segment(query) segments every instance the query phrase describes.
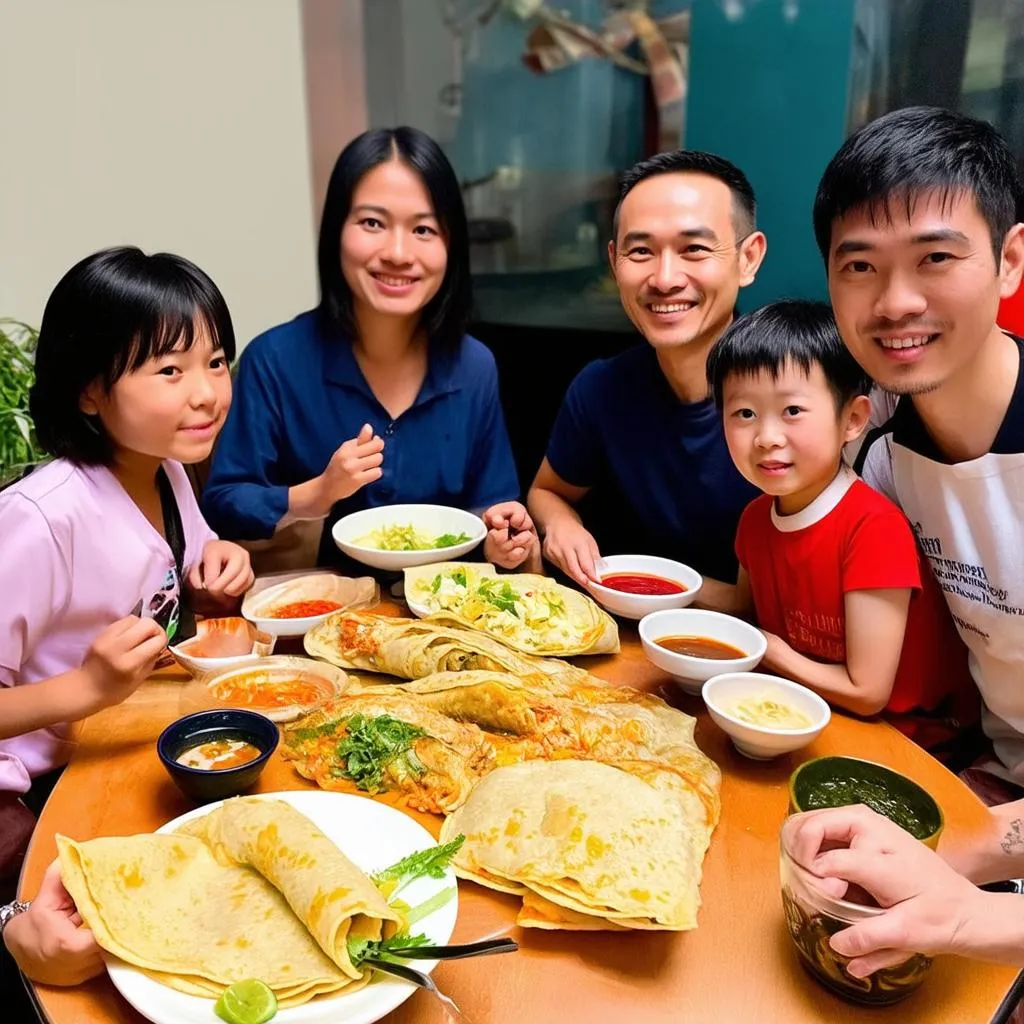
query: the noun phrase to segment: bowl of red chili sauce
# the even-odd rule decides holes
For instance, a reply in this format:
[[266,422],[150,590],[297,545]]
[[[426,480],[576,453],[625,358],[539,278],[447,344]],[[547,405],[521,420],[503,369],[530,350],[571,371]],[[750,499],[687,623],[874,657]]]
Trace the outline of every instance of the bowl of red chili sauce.
[[599,560],[596,565],[599,580],[588,585],[588,590],[593,598],[612,614],[629,619],[639,619],[651,612],[689,606],[698,595],[703,581],[701,575],[688,566],[670,559],[643,555],[612,555]]
[[343,610],[375,604],[379,598],[379,591],[375,582],[367,577],[353,579],[328,573],[315,572],[304,575],[298,575],[271,586],[262,585],[260,579],[243,601],[241,611],[243,616],[263,631],[273,636],[293,637],[302,636],[331,615]]

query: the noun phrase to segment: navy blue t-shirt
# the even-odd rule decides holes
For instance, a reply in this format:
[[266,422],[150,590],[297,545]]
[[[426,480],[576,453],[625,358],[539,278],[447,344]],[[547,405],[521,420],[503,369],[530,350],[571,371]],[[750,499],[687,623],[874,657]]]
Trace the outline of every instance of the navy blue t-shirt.
[[361,372],[348,339],[326,336],[315,312],[308,312],[257,337],[246,347],[240,359],[231,409],[217,446],[203,498],[203,510],[212,528],[225,538],[252,540],[269,538],[288,508],[288,488],[321,474],[335,450],[368,422],[385,441],[382,477],[335,505],[326,523],[319,561],[333,563],[341,559],[330,537],[330,526],[340,517],[364,508],[401,503],[436,503],[480,512],[495,502],[517,498],[520,489],[499,398],[494,355],[479,341],[466,335],[452,355],[429,354],[427,374],[414,404],[394,421],[377,400]]
[[654,554],[677,559],[710,577],[734,583],[738,571],[733,542],[741,512],[760,492],[740,476],[728,453],[719,412],[710,399],[694,403],[681,403],[662,373],[654,350],[645,344],[585,367],[571,384],[558,415],[547,450],[548,461],[559,476],[574,486],[595,488],[598,500],[602,488],[615,487],[636,520],[636,544],[620,534],[616,540],[622,553]]

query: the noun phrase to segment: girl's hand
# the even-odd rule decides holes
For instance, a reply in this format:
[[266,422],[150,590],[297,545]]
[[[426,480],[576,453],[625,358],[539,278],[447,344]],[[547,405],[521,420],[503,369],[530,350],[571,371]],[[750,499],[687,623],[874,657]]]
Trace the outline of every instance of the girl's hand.
[[151,674],[167,645],[165,630],[152,619],[129,616],[112,624],[95,639],[83,659],[81,672],[85,679],[90,695],[83,710],[87,714],[119,703],[125,699]]
[[492,506],[483,513],[482,518],[489,531],[484,543],[484,555],[487,560],[504,569],[512,569],[523,567],[525,571],[541,572],[540,543],[535,527],[525,507],[520,502],[510,501]]
[[4,942],[22,972],[34,982],[58,986],[77,985],[102,972],[104,965],[100,950],[90,929],[85,927],[74,903],[61,881],[58,861],[54,861],[46,871],[38,893],[27,911],[11,919],[3,931]]
[[254,579],[249,553],[237,544],[221,540],[210,540],[204,547],[201,561],[193,565],[188,575],[188,584],[196,591],[204,591],[213,598],[219,600],[233,599],[242,595],[252,586]]

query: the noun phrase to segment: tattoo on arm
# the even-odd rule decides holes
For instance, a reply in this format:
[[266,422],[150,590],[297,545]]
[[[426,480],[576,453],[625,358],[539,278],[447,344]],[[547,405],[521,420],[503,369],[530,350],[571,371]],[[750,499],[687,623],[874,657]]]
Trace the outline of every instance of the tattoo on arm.
[[1018,818],[1010,822],[1010,828],[1005,834],[1000,842],[1001,848],[1005,854],[1010,855],[1024,852],[1024,819]]

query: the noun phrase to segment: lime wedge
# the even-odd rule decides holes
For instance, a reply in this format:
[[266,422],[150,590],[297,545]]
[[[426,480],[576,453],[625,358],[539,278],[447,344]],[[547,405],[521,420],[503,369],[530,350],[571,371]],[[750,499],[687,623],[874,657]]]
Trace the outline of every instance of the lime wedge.
[[262,1024],[274,1017],[277,1011],[277,1000],[272,990],[263,981],[256,979],[248,979],[234,984],[223,991],[213,1008],[217,1016],[230,1024]]

